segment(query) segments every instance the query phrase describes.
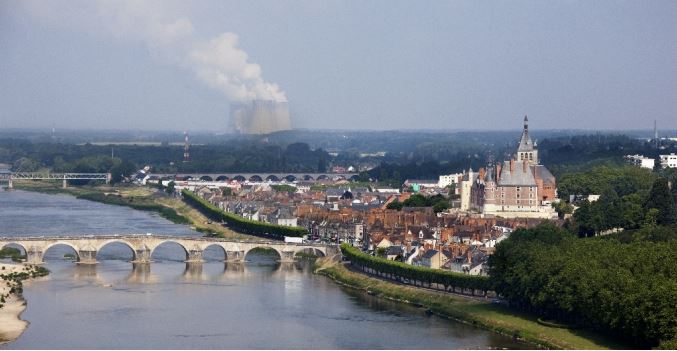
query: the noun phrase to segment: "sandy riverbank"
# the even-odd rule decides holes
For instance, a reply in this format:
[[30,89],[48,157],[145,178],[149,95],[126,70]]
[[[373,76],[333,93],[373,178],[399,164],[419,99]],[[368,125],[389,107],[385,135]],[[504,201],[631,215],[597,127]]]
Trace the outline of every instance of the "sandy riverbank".
[[[26,329],[29,323],[20,318],[21,314],[26,309],[26,302],[21,295],[22,287],[22,280],[32,277],[41,276],[47,274],[47,270],[43,268],[29,267],[22,264],[0,262],[0,273],[4,278],[0,280],[0,303],[2,306],[0,309],[0,345],[13,341],[21,335]],[[14,276],[10,279],[8,276]]]
[[[10,294],[11,282],[4,280],[0,280],[0,296],[6,296],[2,308],[0,308],[0,345],[14,340],[19,337],[28,326],[28,322],[20,319],[20,315],[26,308],[25,300],[19,295],[14,293]],[[24,271],[24,265],[18,264],[0,263],[0,267],[5,269],[0,270],[0,274],[10,274],[14,272],[20,272]]]

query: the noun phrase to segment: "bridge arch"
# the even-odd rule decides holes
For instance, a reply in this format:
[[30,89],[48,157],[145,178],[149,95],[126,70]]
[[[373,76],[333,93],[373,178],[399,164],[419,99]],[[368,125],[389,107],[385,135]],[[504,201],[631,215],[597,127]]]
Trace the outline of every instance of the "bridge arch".
[[19,242],[6,242],[1,244],[0,245],[0,249],[9,248],[15,248],[20,250],[21,252],[22,250],[21,255],[26,255],[27,253],[27,249],[25,245]]
[[310,175],[304,175],[303,178],[304,181],[311,181],[315,179]]
[[359,175],[353,175],[348,179],[351,181],[358,181],[359,179]]
[[324,257],[326,256],[326,252],[319,248],[313,247],[304,247],[306,248],[301,248],[295,251],[295,256],[304,255],[304,254],[309,255],[313,255],[317,257]]
[[242,175],[237,175],[232,178],[232,180],[235,180],[239,182],[243,182],[247,179]]
[[290,182],[296,181],[297,177],[295,175],[291,174],[290,174],[283,178],[287,181]]
[[[228,259],[227,255],[227,251],[225,247],[219,243],[211,243],[203,247],[203,258],[210,258],[207,256],[210,256],[208,250],[213,250],[223,254],[223,259],[224,261]],[[204,254],[207,253],[207,255]],[[221,259],[216,259],[219,260]]]
[[153,256],[156,252],[159,247],[164,246],[170,245],[170,247],[176,245],[177,245],[183,250],[184,254],[185,255],[184,260],[188,260],[189,256],[189,248],[188,248],[179,242],[175,240],[167,239],[169,240],[164,240],[158,243],[158,244],[151,248],[150,253],[150,258],[153,258]]
[[219,176],[214,180],[219,181],[228,181],[229,179],[229,177],[225,175],[221,175]]
[[244,250],[243,258],[246,262],[248,260],[247,257],[252,251],[264,249],[262,250],[273,250],[277,255],[278,256],[276,260],[277,261],[281,260],[284,257],[282,252],[273,246],[265,244],[261,244],[259,245],[252,246],[252,247],[245,251]]
[[207,175],[204,175],[199,178],[202,181],[211,181],[209,182],[213,181],[213,178],[211,176]]
[[273,175],[268,175],[266,178],[267,181],[272,181],[276,182],[280,180],[276,175],[272,174]]
[[318,180],[326,180],[330,178],[327,175],[323,174],[321,175],[320,175],[315,179]]
[[263,180],[261,176],[257,175],[252,175],[249,179],[250,182],[262,182]]
[[97,256],[101,252],[103,248],[111,244],[121,244],[126,247],[131,251],[132,255],[132,261],[136,260],[137,258],[136,250],[134,246],[130,243],[122,239],[113,239],[104,242],[97,247],[96,246]]
[[74,252],[77,261],[79,262],[80,260],[80,248],[79,248],[72,244],[64,241],[55,241],[57,242],[50,243],[45,246],[42,250],[43,260],[44,262],[44,258],[47,257],[47,252],[52,248],[60,245],[70,247]]

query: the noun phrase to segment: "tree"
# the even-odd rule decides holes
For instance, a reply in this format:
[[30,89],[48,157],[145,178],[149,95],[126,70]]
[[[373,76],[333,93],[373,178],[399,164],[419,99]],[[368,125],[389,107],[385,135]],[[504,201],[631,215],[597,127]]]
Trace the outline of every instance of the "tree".
[[644,207],[648,209],[654,208],[658,210],[658,213],[656,217],[656,224],[662,225],[671,224],[675,222],[673,208],[674,205],[668,184],[668,180],[662,177],[655,180]]
[[116,165],[111,168],[109,172],[111,173],[111,183],[115,184],[121,182],[125,178],[129,177],[134,174],[137,168],[134,164],[127,160],[123,160]]
[[170,181],[167,185],[165,189],[165,191],[169,194],[174,194],[175,190],[175,183],[174,181]]

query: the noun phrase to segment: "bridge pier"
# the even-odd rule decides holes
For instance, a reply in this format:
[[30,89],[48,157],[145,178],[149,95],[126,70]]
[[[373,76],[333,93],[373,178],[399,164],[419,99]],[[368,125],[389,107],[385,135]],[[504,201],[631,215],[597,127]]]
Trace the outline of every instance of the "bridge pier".
[[65,178],[63,178],[63,184],[62,186],[64,189],[67,188],[67,179]]
[[188,257],[186,261],[188,263],[194,264],[195,263],[200,263],[204,262],[203,257],[203,251],[198,249],[199,248],[193,248],[188,251]]
[[8,189],[13,189],[13,181],[11,177],[10,177],[8,181]]
[[295,251],[280,251],[281,253],[281,257],[280,262],[295,262]]
[[88,249],[78,250],[78,257],[79,259],[77,263],[80,264],[97,264],[96,256],[97,252],[95,249],[92,248]]
[[26,253],[27,256],[25,264],[35,265],[39,265],[44,263],[43,260],[43,251],[34,247],[31,247]]
[[244,261],[244,251],[227,251],[226,254],[226,262],[240,262]]
[[140,248],[135,250],[135,259],[131,262],[137,264],[143,264],[150,263],[151,261],[151,250],[145,245],[144,245]]

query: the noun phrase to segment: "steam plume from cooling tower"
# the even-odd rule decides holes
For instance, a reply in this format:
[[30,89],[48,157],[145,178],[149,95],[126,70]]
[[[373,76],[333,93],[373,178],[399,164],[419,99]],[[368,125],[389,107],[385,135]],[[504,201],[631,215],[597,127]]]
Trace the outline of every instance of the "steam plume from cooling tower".
[[203,83],[222,92],[230,102],[245,102],[253,100],[269,100],[279,102],[287,101],[285,94],[278,85],[263,80],[261,66],[250,62],[247,53],[239,47],[238,36],[231,32],[225,32],[207,40],[197,37],[190,19],[179,14],[188,12],[182,8],[186,3],[163,0],[148,0],[144,1],[128,0],[110,0],[50,2],[29,0],[22,3],[32,14],[49,22],[57,22],[61,25],[79,24],[84,25],[93,30],[102,30],[118,38],[135,40],[143,42],[153,55],[163,60],[191,71]]
[[271,100],[254,100],[248,103],[231,103],[230,118],[230,125],[233,130],[242,134],[266,134],[278,131],[287,130],[291,129],[290,116],[287,102],[279,102]]

